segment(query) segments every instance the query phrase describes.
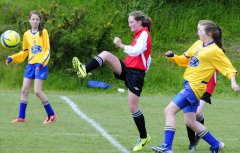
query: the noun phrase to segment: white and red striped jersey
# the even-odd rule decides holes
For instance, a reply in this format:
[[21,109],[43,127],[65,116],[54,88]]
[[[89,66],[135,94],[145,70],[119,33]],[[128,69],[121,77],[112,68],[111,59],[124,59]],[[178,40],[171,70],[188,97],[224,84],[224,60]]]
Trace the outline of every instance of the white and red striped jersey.
[[133,34],[134,38],[133,42],[128,46],[126,45],[124,49],[124,51],[127,55],[127,56],[124,61],[124,65],[125,64],[127,68],[133,68],[135,69],[147,71],[150,65],[151,61],[150,53],[151,51],[152,43],[150,33],[147,27],[143,27],[142,29],[138,31]]

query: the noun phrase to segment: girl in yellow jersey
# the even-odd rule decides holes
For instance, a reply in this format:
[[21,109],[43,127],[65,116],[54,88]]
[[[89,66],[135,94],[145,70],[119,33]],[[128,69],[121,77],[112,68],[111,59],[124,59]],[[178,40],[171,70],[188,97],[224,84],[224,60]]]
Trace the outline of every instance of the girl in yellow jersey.
[[203,95],[206,90],[206,85],[217,69],[224,75],[231,80],[231,86],[234,91],[240,91],[240,88],[235,79],[237,72],[223,51],[224,51],[221,40],[222,38],[222,31],[216,24],[211,21],[203,22],[200,21],[198,27],[198,33],[200,40],[196,41],[183,55],[179,56],[176,55],[171,51],[166,52],[165,54],[170,61],[180,66],[185,66],[186,68],[184,75],[184,87],[172,101],[165,109],[165,116],[166,120],[165,131],[165,136],[164,143],[160,146],[151,147],[156,152],[168,153],[172,153],[172,144],[174,137],[176,129],[176,114],[182,109],[184,113],[184,121],[186,125],[196,132],[198,136],[199,136],[209,144],[211,145],[211,149],[212,153],[217,153],[224,147],[224,143],[219,141],[208,131],[204,125],[196,121],[196,112],[199,105],[199,100]]
[[23,44],[22,51],[13,55],[8,57],[6,61],[7,66],[10,62],[16,63],[20,63],[24,61],[28,56],[28,64],[25,71],[21,95],[21,98],[19,110],[19,116],[15,120],[11,121],[12,123],[21,122],[25,122],[25,115],[28,99],[29,90],[32,82],[34,79],[34,92],[37,97],[41,100],[44,107],[46,111],[48,116],[42,124],[48,124],[52,122],[57,120],[57,117],[52,108],[46,96],[42,91],[42,87],[43,81],[47,78],[48,70],[48,64],[50,57],[50,49],[49,38],[47,30],[42,27],[42,18],[40,13],[36,11],[31,11],[29,15],[29,19],[28,20],[31,26],[31,29],[25,32],[23,36]]

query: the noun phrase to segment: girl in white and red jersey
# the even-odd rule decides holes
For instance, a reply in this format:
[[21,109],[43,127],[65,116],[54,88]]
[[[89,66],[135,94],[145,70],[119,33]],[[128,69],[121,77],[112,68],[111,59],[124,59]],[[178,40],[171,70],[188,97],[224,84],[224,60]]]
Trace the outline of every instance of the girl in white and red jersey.
[[128,88],[128,97],[129,107],[139,132],[140,136],[138,140],[136,145],[134,146],[133,151],[138,151],[144,148],[145,144],[149,142],[151,138],[146,132],[144,116],[143,115],[139,108],[139,102],[140,96],[144,82],[145,75],[150,65],[151,59],[150,55],[152,43],[151,40],[150,31],[152,23],[150,18],[149,18],[141,11],[134,11],[129,14],[128,20],[129,26],[133,34],[134,39],[131,45],[124,45],[119,37],[114,37],[114,44],[118,47],[122,49],[127,55],[123,63],[118,57],[107,51],[102,51],[99,55],[95,57],[89,62],[85,66],[81,64],[77,57],[73,57],[73,65],[74,69],[76,69],[78,77],[85,78],[89,72],[101,66],[106,63],[114,73],[115,77],[118,79],[123,80]]

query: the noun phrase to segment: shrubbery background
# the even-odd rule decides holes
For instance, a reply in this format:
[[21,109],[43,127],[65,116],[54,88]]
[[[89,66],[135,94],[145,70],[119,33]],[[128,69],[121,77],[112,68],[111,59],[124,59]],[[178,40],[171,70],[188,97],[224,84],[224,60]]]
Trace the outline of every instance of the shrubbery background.
[[[134,10],[142,10],[153,20],[153,28],[151,33],[153,42],[152,58],[153,58],[151,67],[147,75],[144,89],[144,93],[158,93],[169,94],[176,93],[181,87],[183,82],[182,75],[185,68],[180,68],[168,62],[163,55],[165,51],[172,50],[178,54],[183,53],[193,43],[197,40],[196,30],[197,22],[202,19],[209,19],[215,21],[224,31],[223,38],[228,57],[230,58],[234,66],[239,70],[240,66],[240,31],[239,27],[240,23],[240,1],[236,0],[231,0],[227,1],[221,0],[214,0],[210,1],[206,0],[199,1],[181,0],[152,0],[147,2],[143,0],[131,0],[127,1],[123,0],[103,0],[99,1],[95,0],[89,1],[84,0],[80,1],[46,0],[47,1],[36,0],[33,2],[21,0],[17,1],[0,0],[0,7],[1,11],[0,22],[0,34],[9,29],[17,31],[21,36],[29,27],[27,19],[30,10],[39,10],[44,16],[44,26],[49,32],[51,44],[51,54],[49,78],[43,86],[50,90],[67,90],[74,91],[85,90],[85,84],[87,80],[78,80],[72,71],[71,62],[72,57],[77,56],[85,63],[92,57],[104,50],[108,50],[122,59],[125,57],[121,50],[116,48],[112,43],[115,36],[119,36],[125,44],[130,44],[132,39],[127,20],[129,13]],[[0,86],[4,89],[12,89],[21,88],[23,73],[26,63],[6,67],[4,63],[7,56],[19,51],[21,47],[15,50],[6,50],[0,47],[0,57],[1,61],[0,68]],[[93,76],[89,78],[107,82],[113,84],[113,89],[123,85],[122,82],[115,80],[111,73],[106,66],[101,69],[93,72]],[[218,78],[217,94],[226,93],[236,95],[231,90],[229,81],[220,74]]]

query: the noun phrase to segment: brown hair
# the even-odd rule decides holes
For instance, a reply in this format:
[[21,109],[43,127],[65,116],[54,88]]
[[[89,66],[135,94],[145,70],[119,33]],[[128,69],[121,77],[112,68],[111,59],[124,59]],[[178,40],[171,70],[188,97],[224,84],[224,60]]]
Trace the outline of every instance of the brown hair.
[[149,32],[150,31],[152,26],[152,22],[150,18],[145,15],[142,11],[134,11],[130,13],[129,16],[133,16],[136,21],[142,21],[142,26],[144,27],[148,27]]
[[223,49],[222,40],[222,31],[220,27],[218,26],[213,22],[209,20],[200,20],[198,23],[199,25],[204,26],[205,31],[207,34],[211,34],[213,39],[217,46],[223,50],[224,53],[225,51],[224,47]]
[[30,12],[28,18],[30,19],[33,14],[38,15],[40,19],[40,22],[38,27],[39,35],[40,37],[42,35],[43,27],[42,22],[42,18],[41,13],[35,10],[31,11]]

